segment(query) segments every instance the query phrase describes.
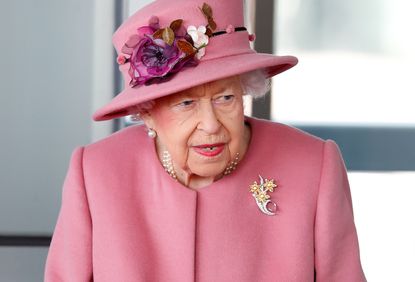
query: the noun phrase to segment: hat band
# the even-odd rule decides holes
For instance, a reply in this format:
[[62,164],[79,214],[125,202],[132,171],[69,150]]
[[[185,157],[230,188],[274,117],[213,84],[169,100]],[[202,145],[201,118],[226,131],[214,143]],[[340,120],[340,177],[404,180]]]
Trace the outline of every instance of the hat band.
[[[213,37],[224,34],[229,33],[230,33],[228,29],[228,31],[223,30],[223,31],[214,32],[212,35],[212,37]],[[238,27],[234,28],[235,33],[236,32],[241,31],[246,31],[248,30],[244,27]]]
[[249,36],[248,32],[244,32],[226,33],[218,37],[211,37],[207,49],[205,56],[201,58],[200,62],[231,56],[236,55],[248,53],[254,53],[255,51],[251,49],[250,45]]

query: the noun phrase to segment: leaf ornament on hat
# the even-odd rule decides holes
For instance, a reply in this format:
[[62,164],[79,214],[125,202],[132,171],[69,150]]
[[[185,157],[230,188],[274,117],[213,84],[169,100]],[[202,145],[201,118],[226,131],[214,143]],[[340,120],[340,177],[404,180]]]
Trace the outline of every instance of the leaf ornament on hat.
[[130,63],[130,67],[128,72],[131,78],[130,85],[132,87],[162,82],[170,80],[174,75],[186,67],[192,67],[196,66],[205,53],[205,49],[209,42],[209,38],[213,33],[216,28],[216,24],[213,19],[211,7],[208,4],[204,3],[201,10],[209,23],[205,26],[200,26],[197,28],[191,25],[186,29],[183,25],[183,19],[175,19],[168,27],[160,28],[158,17],[154,16],[149,20],[149,25],[137,28],[137,33],[131,36],[121,49],[122,54],[117,57],[117,63],[121,65],[126,63]]

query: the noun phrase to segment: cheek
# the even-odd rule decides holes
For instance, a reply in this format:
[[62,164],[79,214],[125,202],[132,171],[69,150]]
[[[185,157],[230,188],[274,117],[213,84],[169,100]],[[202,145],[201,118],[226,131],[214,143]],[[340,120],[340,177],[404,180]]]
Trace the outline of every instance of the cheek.
[[174,161],[182,166],[186,161],[188,153],[188,147],[189,139],[193,132],[194,128],[189,124],[183,121],[183,118],[179,115],[170,111],[166,110],[159,110],[153,114],[153,119],[158,136],[161,143],[170,153]]
[[243,140],[245,132],[243,106],[242,101],[238,101],[238,102],[233,111],[230,112],[223,116],[223,122],[224,126],[228,132],[231,141],[229,145],[230,147],[231,155],[234,156],[240,150]]
[[237,99],[233,105],[229,108],[226,107],[222,108],[219,107],[217,112],[220,116],[220,119],[222,123],[230,132],[234,132],[239,130],[242,123],[243,125],[244,121],[244,114],[242,97],[237,97]]

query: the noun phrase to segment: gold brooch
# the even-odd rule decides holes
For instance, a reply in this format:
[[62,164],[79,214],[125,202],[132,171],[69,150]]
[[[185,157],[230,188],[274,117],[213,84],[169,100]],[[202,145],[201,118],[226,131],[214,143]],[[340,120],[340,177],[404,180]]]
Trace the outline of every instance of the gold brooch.
[[251,185],[250,186],[250,191],[255,199],[258,206],[261,211],[267,215],[274,215],[276,214],[277,204],[270,200],[270,195],[268,195],[268,192],[272,192],[275,190],[273,189],[277,187],[277,184],[275,184],[273,179],[270,180],[266,179],[264,180],[261,175],[259,175],[260,181],[259,185],[256,181]]

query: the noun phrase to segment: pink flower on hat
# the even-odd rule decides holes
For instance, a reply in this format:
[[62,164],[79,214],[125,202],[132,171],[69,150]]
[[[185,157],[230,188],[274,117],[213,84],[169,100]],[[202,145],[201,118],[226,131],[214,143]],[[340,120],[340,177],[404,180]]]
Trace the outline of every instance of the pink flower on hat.
[[226,29],[226,33],[230,34],[231,33],[235,32],[235,29],[233,25],[228,25]]
[[206,34],[207,30],[205,26],[200,26],[197,28],[192,25],[187,28],[187,32],[191,37],[193,41],[193,45],[197,48],[197,52],[196,55],[197,59],[201,59],[205,54],[205,48],[208,44],[209,40],[209,38]]
[[121,55],[120,54],[117,58],[117,62],[119,65],[123,65],[124,64],[127,62],[127,58],[125,56]]

